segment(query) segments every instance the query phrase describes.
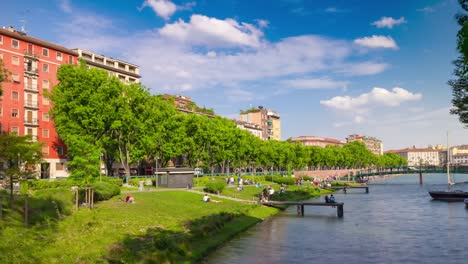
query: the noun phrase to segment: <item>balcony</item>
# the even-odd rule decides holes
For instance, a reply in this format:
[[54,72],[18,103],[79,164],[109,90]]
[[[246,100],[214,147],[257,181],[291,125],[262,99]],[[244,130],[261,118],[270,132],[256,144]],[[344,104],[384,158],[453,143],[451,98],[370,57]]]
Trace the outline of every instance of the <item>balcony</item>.
[[24,103],[25,107],[29,108],[33,108],[38,109],[38,102],[36,101],[26,100]]
[[24,56],[28,58],[38,60],[39,57],[37,53],[36,53],[32,50],[27,49],[25,50],[24,51]]
[[33,74],[34,75],[38,75],[38,69],[37,67],[25,66],[24,69],[25,73]]
[[30,126],[38,126],[39,124],[38,119],[36,118],[25,118],[24,120],[24,124]]
[[25,91],[34,92],[38,92],[38,88],[37,85],[27,84],[24,85],[24,89]]

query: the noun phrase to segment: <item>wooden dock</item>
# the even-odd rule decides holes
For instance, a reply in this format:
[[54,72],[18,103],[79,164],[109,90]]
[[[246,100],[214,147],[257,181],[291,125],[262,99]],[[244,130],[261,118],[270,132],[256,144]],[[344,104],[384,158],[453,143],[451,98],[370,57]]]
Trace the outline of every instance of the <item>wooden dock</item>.
[[349,189],[365,189],[365,192],[368,193],[369,193],[369,187],[367,186],[331,186],[333,187],[328,187],[328,189],[335,189],[340,190],[338,189],[343,189],[345,193]]
[[297,206],[297,211],[298,215],[303,216],[304,216],[304,207],[307,206],[321,206],[336,207],[337,209],[337,217],[342,218],[344,213],[343,207],[345,203],[335,203],[315,202],[311,202],[291,201],[269,201],[267,202],[259,202],[262,204],[270,206],[279,205],[284,205],[288,206],[295,205]]

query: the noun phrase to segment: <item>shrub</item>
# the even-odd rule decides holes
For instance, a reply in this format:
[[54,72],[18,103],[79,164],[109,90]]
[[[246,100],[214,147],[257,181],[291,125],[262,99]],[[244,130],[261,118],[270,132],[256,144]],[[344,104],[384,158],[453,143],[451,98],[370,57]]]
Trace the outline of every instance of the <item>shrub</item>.
[[279,184],[294,185],[295,183],[295,178],[290,177],[274,176],[265,176],[265,178],[267,181],[271,181]]
[[106,182],[109,183],[114,184],[120,187],[121,186],[123,185],[123,179],[115,177],[110,177],[106,176],[104,177],[99,178],[95,179],[98,181],[102,180],[102,182]]
[[36,191],[33,196],[29,200],[30,220],[28,221],[32,224],[45,221],[51,219],[58,219],[62,217],[67,215],[71,215],[73,206],[73,202],[74,194],[69,188],[49,188]]
[[79,181],[68,179],[64,180],[28,180],[27,183],[29,189],[33,190],[37,190],[53,188],[69,188],[73,186],[80,186],[82,185]]
[[205,186],[204,190],[207,192],[213,193],[217,193],[218,194],[222,192],[225,187],[226,184],[224,180],[211,180],[213,181],[208,181]]
[[107,200],[111,198],[116,195],[120,195],[120,190],[119,186],[116,185],[111,183],[105,182],[95,182],[89,186],[94,188],[94,201],[100,201]]
[[149,178],[132,178],[134,179],[130,179],[130,185],[134,186],[139,187],[139,182],[142,181],[143,181],[145,185],[145,183],[147,179],[151,179]]

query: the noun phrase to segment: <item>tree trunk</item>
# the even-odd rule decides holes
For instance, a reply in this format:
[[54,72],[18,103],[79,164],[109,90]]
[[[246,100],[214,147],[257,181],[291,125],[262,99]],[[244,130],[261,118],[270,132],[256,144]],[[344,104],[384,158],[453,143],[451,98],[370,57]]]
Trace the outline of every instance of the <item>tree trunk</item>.
[[10,175],[10,207],[11,211],[13,209],[14,201],[13,186],[13,175]]

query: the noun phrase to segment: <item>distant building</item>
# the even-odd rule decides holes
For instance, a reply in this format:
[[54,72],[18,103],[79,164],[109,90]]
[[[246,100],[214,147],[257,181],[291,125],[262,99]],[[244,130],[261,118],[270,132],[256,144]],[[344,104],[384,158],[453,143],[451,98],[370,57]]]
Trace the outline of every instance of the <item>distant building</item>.
[[30,135],[33,141],[38,141],[42,143],[43,162],[38,167],[38,175],[42,178],[68,177],[67,160],[67,151],[66,147],[55,130],[55,125],[49,111],[52,107],[52,103],[45,94],[57,84],[57,70],[63,64],[76,64],[78,57],[76,52],[58,45],[32,37],[23,32],[17,31],[12,27],[5,29],[0,28],[0,59],[4,64],[5,68],[10,72],[9,81],[2,83],[3,95],[0,99],[0,132],[10,132],[21,136]]
[[342,146],[346,143],[342,141],[336,139],[319,137],[315,136],[298,136],[300,137],[295,137],[291,138],[291,142],[300,142],[302,145],[307,146],[312,146],[325,147],[329,145],[336,146]]
[[269,137],[274,140],[281,140],[281,123],[280,116],[277,111],[272,110],[268,110],[267,115],[268,121],[267,121]]
[[97,54],[87,51],[80,49],[73,49],[79,56],[79,57],[84,59],[88,66],[103,69],[109,72],[109,74],[116,77],[123,82],[128,83],[136,83],[140,82],[139,67],[137,65],[117,59],[112,58]]
[[251,134],[261,139],[262,137],[262,129],[259,125],[242,121],[238,120],[233,120],[233,121],[236,125],[238,128],[249,131]]
[[406,159],[408,163],[408,166],[420,166],[420,165],[424,166],[429,165],[438,166],[443,165],[446,161],[446,150],[440,150],[433,148],[405,148],[407,149],[395,150],[389,150],[384,153],[394,153]]
[[463,154],[468,154],[468,145],[463,145],[459,146],[455,146],[451,148],[451,151],[452,155]]
[[281,140],[281,124],[280,117],[279,113],[273,110],[265,109],[262,105],[257,108],[253,108],[243,111],[241,111],[240,116],[240,120],[249,123],[255,124],[259,126],[262,130],[262,140]]
[[213,110],[211,109],[204,108],[197,106],[195,102],[192,101],[190,97],[179,95],[174,95],[164,94],[162,97],[166,100],[172,100],[177,110],[184,113],[191,113],[200,115],[204,115],[210,117],[214,117],[216,116]]
[[452,156],[452,160],[453,164],[465,166],[468,166],[468,153],[459,153],[457,154],[453,154]]
[[377,155],[383,155],[383,145],[382,141],[374,137],[369,137],[369,136],[353,134],[354,135],[349,135],[346,139],[347,143],[355,141],[358,141],[364,143],[364,144],[368,150]]

